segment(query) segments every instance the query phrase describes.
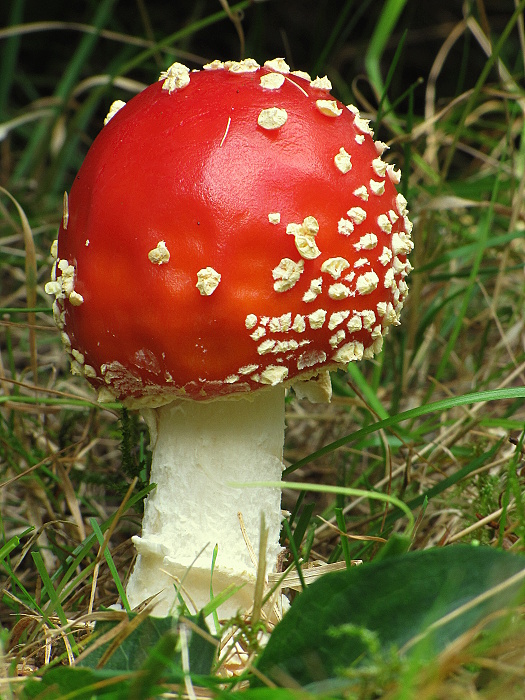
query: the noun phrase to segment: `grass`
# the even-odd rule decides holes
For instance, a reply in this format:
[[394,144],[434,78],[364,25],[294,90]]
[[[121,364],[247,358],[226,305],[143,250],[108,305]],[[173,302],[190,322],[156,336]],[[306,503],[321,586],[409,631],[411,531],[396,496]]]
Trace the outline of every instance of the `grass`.
[[[403,167],[402,191],[409,203],[415,239],[409,297],[400,326],[389,335],[382,355],[333,376],[334,398],[330,406],[315,406],[291,397],[287,405],[286,481],[282,505],[290,512],[282,532],[288,562],[298,570],[291,586],[297,597],[317,574],[314,563],[345,569],[402,551],[472,542],[519,555],[524,552],[525,306],[525,185],[524,2],[468,3],[443,2],[421,13],[415,0],[379,2],[258,3],[182,2],[175,20],[162,3],[137,1],[132,13],[115,1],[88,3],[80,22],[65,2],[53,0],[35,16],[22,0],[15,0],[0,12],[0,698],[39,697],[29,682],[55,664],[51,698],[100,696],[122,682],[128,697],[257,693],[252,666],[268,633],[259,614],[227,623],[220,653],[197,619],[182,618],[175,629],[146,628],[147,611],[136,617],[107,610],[122,591],[134,556],[130,536],[139,532],[141,503],[147,491],[148,437],[144,424],[116,404],[101,408],[84,381],[70,375],[44,287],[51,265],[50,247],[61,215],[62,200],[112,99],[131,97],[177,57],[193,67],[213,58],[238,58],[241,45],[258,60],[284,54],[294,67],[329,75],[338,97],[355,103],[376,122],[376,137],[390,143],[389,159]],[[422,665],[414,658],[376,655],[372,665],[343,672],[347,698],[522,698],[525,648],[521,606],[501,625],[478,622]],[[102,668],[85,667],[81,688],[68,664],[96,657]],[[145,657],[133,645],[135,628],[149,634]],[[124,673],[116,661],[120,650],[136,660]],[[300,692],[273,688],[275,698]],[[139,671],[140,684],[125,685]]]

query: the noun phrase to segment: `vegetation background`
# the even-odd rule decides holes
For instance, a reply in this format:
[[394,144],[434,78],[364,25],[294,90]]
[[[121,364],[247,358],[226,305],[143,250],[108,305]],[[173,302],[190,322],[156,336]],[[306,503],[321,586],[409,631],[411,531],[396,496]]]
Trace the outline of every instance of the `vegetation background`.
[[[115,406],[100,408],[86,383],[70,375],[44,289],[52,263],[49,251],[61,217],[62,199],[114,99],[129,99],[176,59],[194,68],[214,59],[285,57],[292,68],[329,76],[338,99],[356,104],[375,124],[376,137],[390,144],[388,159],[403,168],[402,186],[414,221],[411,290],[401,326],[390,333],[381,356],[333,376],[334,401],[323,409],[292,398],[287,405],[289,479],[331,487],[326,494],[285,489],[282,504],[292,512],[284,539],[291,563],[371,561],[403,531],[407,522],[373,495],[390,494],[407,503],[417,523],[409,544],[415,550],[471,542],[521,555],[525,530],[523,432],[525,425],[525,277],[524,3],[517,0],[358,0],[254,0],[228,5],[225,0],[45,0],[3,0],[0,11],[0,698],[39,697],[27,679],[53,662],[66,664],[89,644],[92,624],[117,597],[134,557],[129,537],[140,528],[140,504],[147,482],[148,438],[144,425]],[[345,697],[461,698],[524,697],[525,632],[519,608],[506,628],[484,637],[471,633],[434,657],[430,667],[381,659],[362,676],[346,676]],[[259,653],[260,628],[245,619],[231,629],[244,654],[225,657],[190,687],[180,680],[190,697],[196,686],[224,694],[245,689],[252,677],[246,669]],[[64,673],[46,698],[97,697],[108,689],[84,690],[102,678],[84,677],[84,689]],[[152,676],[135,697],[179,692],[177,682],[159,688],[160,679]],[[331,486],[368,490],[372,497],[355,499]],[[217,685],[234,670],[243,681]]]

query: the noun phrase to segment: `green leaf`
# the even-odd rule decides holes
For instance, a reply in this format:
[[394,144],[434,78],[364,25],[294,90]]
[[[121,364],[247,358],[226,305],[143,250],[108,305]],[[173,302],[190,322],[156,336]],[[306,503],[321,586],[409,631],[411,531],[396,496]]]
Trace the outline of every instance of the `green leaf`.
[[[117,671],[133,671],[141,668],[148,658],[149,652],[159,641],[163,635],[170,632],[173,627],[173,621],[170,617],[162,618],[147,617],[129,635],[125,636],[105,662],[105,658],[113,639],[92,651],[86,658],[79,661],[78,665],[83,667],[96,668],[103,663],[103,669]],[[94,636],[98,638],[110,633],[121,621],[97,621],[95,625]],[[130,622],[136,615],[129,615]]]
[[55,667],[44,673],[41,679],[31,679],[25,684],[21,700],[90,700],[101,697],[105,700],[120,700],[126,697],[129,689],[128,675],[116,675],[104,670],[95,670],[71,667]]
[[104,544],[104,535],[95,518],[90,518],[90,522],[93,532],[94,532],[100,546],[104,548],[104,556],[113,579],[118,591],[120,599],[125,610],[129,613],[131,612],[125,591],[112,556],[108,547],[108,543]]
[[2,546],[0,548],[0,562],[7,558],[11,552],[19,546],[20,540],[18,536],[13,536]]
[[[171,639],[175,634],[178,641],[178,621],[171,617],[158,618],[147,617],[129,634],[124,633],[123,639],[116,645],[113,653],[107,657],[107,652],[113,640],[107,642],[96,649],[78,664],[82,667],[97,668],[103,661],[103,668],[117,672],[134,671],[147,667],[150,660],[152,651],[158,647],[166,657],[170,656],[174,665],[181,669],[180,652],[175,650],[175,644],[171,646]],[[188,618],[189,624],[181,622],[187,626],[188,650],[191,674],[205,674],[210,673],[216,652],[216,646],[213,642],[210,633],[202,616]],[[109,633],[118,625],[119,621],[97,621],[94,632],[97,638]],[[130,621],[137,616],[131,613]],[[172,648],[172,652],[168,654],[168,648]],[[203,634],[199,634],[198,629],[202,630]]]
[[176,654],[176,648],[178,637],[172,630],[164,634],[153,648],[149,650],[148,658],[141,668],[141,672],[138,676],[128,696],[128,700],[147,700],[152,697],[152,693],[156,684],[162,681],[163,677],[167,676],[173,659]]
[[[147,617],[129,634],[120,640],[113,653],[109,655],[102,668],[97,668],[112,643],[112,639],[78,662],[76,667],[55,667],[44,672],[41,678],[29,680],[25,686],[21,700],[89,700],[100,697],[109,700],[143,700],[157,696],[156,690],[161,688],[163,682],[181,683],[185,676],[181,661],[179,630],[180,625],[185,624],[189,670],[192,675],[210,675],[216,652],[216,646],[208,631],[204,618],[200,616],[177,620],[169,617],[161,618]],[[113,631],[120,621],[98,621],[95,626],[96,638]],[[130,623],[135,616],[131,614]]]
[[392,558],[407,553],[412,543],[411,537],[401,533],[393,533],[389,538],[386,543],[379,551],[374,561],[377,562]]
[[492,612],[514,603],[525,580],[525,559],[495,549],[459,545],[410,553],[327,575],[319,579],[297,598],[289,611],[275,629],[258,663],[258,671],[277,683],[286,678],[303,686],[307,684],[341,676],[345,670],[381,655],[387,659],[395,648],[405,654],[415,654],[421,663],[429,659]]
[[192,674],[202,675],[206,675],[210,673],[217,654],[220,636],[213,636],[213,642],[202,612],[196,617],[192,618],[193,622],[202,630],[203,634],[193,631],[190,638],[188,646],[189,651],[190,669]]
[[[264,688],[254,688],[242,691],[242,700],[312,700],[313,696],[300,689],[280,688]],[[231,699],[234,695],[229,695]],[[317,696],[317,700],[321,697]]]

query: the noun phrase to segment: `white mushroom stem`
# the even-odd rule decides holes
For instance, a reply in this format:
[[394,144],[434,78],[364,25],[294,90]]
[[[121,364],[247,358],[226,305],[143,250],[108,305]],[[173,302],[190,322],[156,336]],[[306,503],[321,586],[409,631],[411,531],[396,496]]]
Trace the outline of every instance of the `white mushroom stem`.
[[[190,609],[200,609],[210,601],[210,589],[216,595],[232,583],[243,584],[243,588],[218,610],[224,619],[252,606],[257,567],[250,553],[247,538],[258,558],[262,512],[268,532],[266,555],[266,574],[275,570],[280,547],[278,543],[281,517],[279,489],[262,487],[239,488],[230,484],[259,481],[277,481],[281,480],[284,433],[284,388],[278,386],[243,397],[204,402],[180,400],[144,412],[150,431],[152,450],[151,482],[157,484],[146,500],[141,537],[133,537],[138,556],[125,593],[132,608],[158,593],[154,616],[166,616],[176,605],[176,587],[180,590]],[[216,544],[218,552],[212,579],[212,555]],[[239,512],[244,523],[245,535],[241,529]]]

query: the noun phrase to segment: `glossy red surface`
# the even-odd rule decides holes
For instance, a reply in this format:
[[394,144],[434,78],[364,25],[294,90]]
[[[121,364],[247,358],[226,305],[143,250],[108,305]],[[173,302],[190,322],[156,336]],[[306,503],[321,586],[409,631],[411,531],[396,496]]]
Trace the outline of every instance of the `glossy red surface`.
[[[96,375],[89,378],[95,386],[108,385],[118,398],[169,391],[198,398],[257,388],[269,380],[260,377],[266,367],[287,367],[286,379],[320,369],[320,362],[306,367],[304,353],[316,353],[332,366],[337,348],[353,340],[368,348],[373,342],[370,330],[381,322],[376,303],[388,300],[396,306],[405,294],[383,284],[390,266],[378,262],[384,247],[391,248],[392,234],[380,230],[378,215],[396,212],[393,232],[406,230],[396,202],[396,190],[387,174],[379,178],[371,162],[378,157],[372,137],[356,128],[353,113],[338,103],[341,116],[327,116],[319,111],[315,100],[334,99],[324,90],[311,87],[305,79],[289,74],[280,89],[263,89],[259,80],[269,69],[237,74],[224,70],[191,72],[189,85],[169,93],[157,82],[129,101],[102,129],[89,151],[70,191],[67,231],[61,225],[57,256],[75,267],[74,289],[84,300],[76,307],[66,299],[58,300],[65,313],[65,333]],[[301,224],[310,215],[320,224],[315,241],[321,253],[314,259],[303,259],[286,227],[291,223]],[[275,292],[272,272],[284,257],[305,265],[297,283],[285,292]],[[274,106],[286,110],[287,120],[282,127],[270,131],[257,125],[260,111]],[[196,287],[198,271],[209,266],[222,276],[214,293],[204,296]],[[338,221],[348,219],[347,210],[358,206],[367,210],[367,217],[349,236],[338,233]],[[373,310],[377,319],[370,328],[351,332],[346,326],[355,311]],[[380,278],[376,290],[364,295],[356,291],[357,276],[373,269]],[[351,265],[337,280],[320,268],[331,257],[344,257]],[[147,254],[163,240],[170,254],[169,263],[152,264]],[[306,330],[293,330],[274,319],[287,314],[303,316]],[[342,147],[351,155],[352,169],[343,174],[333,159]],[[379,241],[372,250],[356,250],[355,245],[365,233],[374,233]],[[314,279],[322,279],[322,292],[311,302],[302,301]],[[308,315],[320,310],[327,312],[323,327],[311,330]],[[350,297],[331,299],[328,289],[337,282],[346,286]],[[331,314],[348,310],[351,314],[336,327],[329,328]],[[370,191],[369,180],[384,181],[384,195],[375,195]],[[353,281],[345,280],[356,260],[366,257],[370,262],[356,269]],[[370,192],[367,203],[353,192],[364,184]],[[268,338],[277,343],[264,355],[257,348]],[[336,345],[329,340],[342,328],[346,336]],[[281,223],[271,224],[267,215],[278,211]],[[260,326],[265,334],[255,341],[250,336]],[[257,317],[255,327],[245,327],[248,315]]]

